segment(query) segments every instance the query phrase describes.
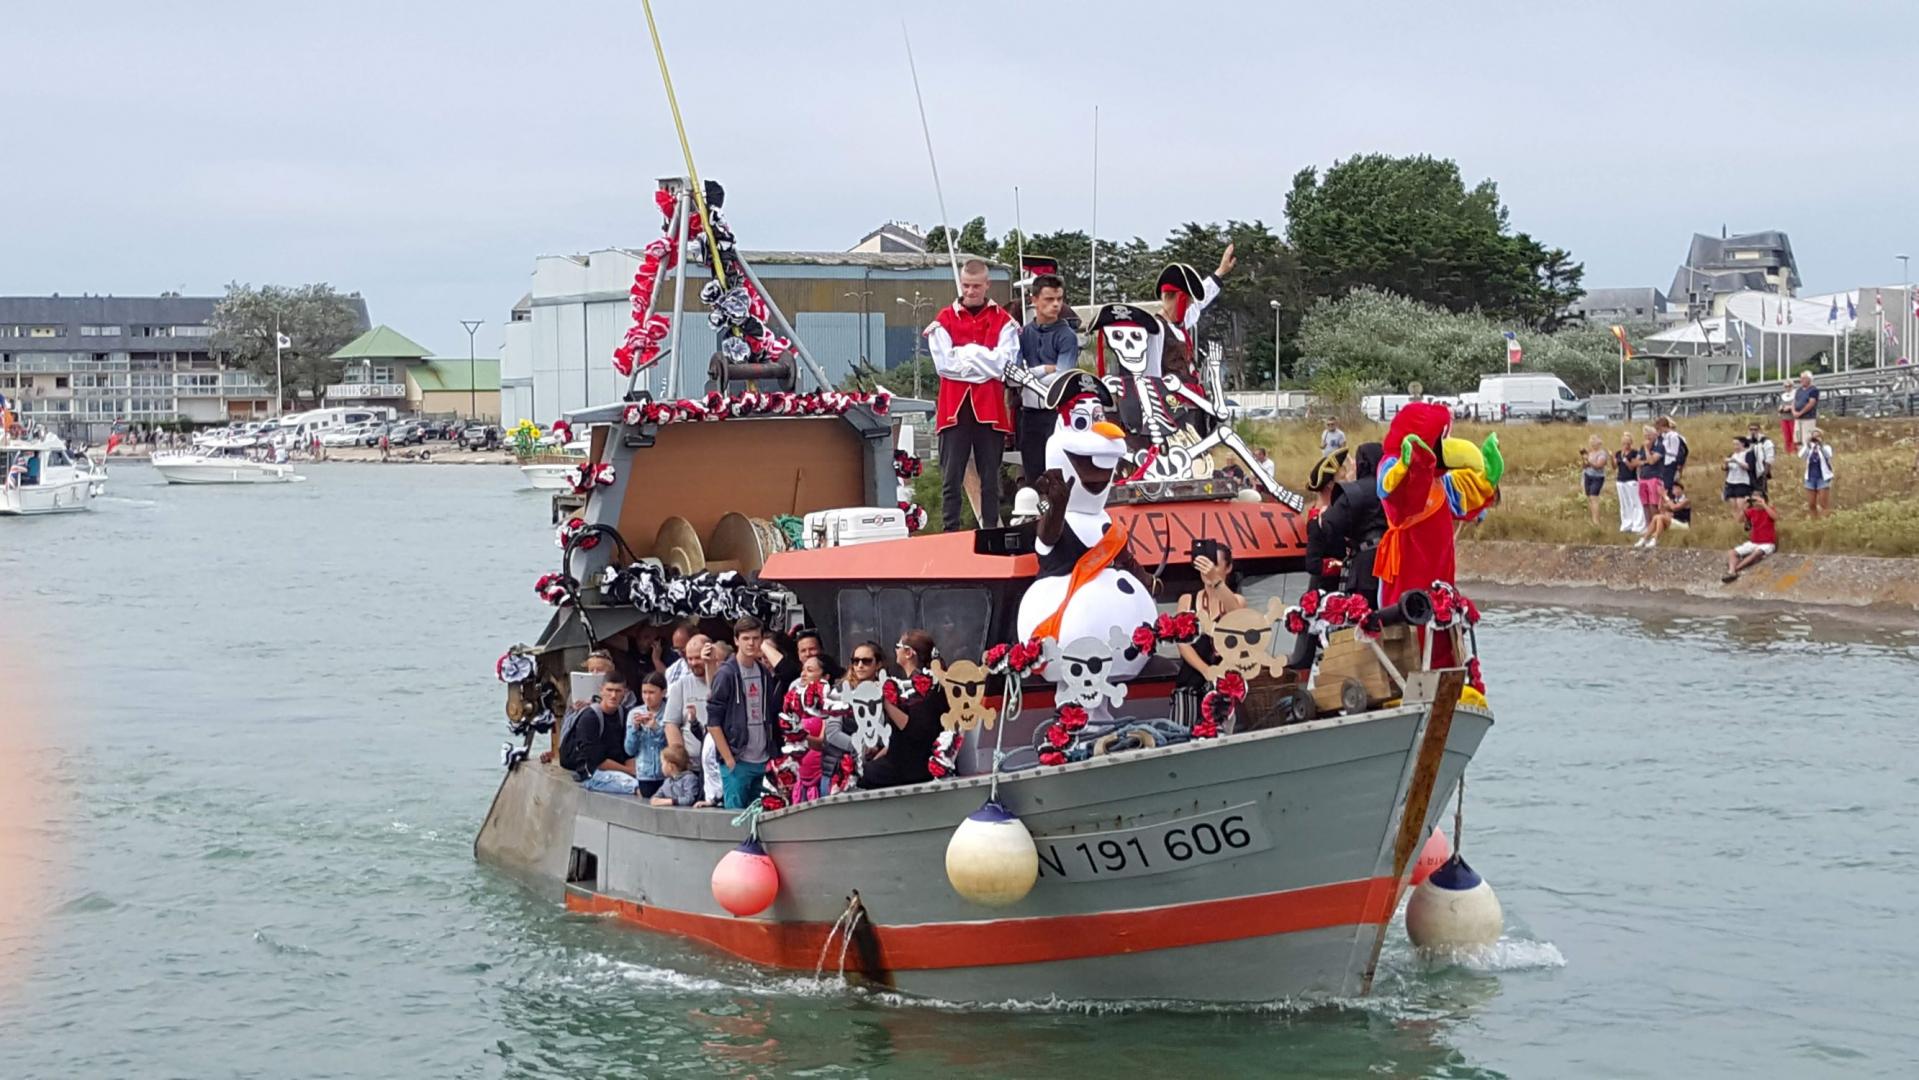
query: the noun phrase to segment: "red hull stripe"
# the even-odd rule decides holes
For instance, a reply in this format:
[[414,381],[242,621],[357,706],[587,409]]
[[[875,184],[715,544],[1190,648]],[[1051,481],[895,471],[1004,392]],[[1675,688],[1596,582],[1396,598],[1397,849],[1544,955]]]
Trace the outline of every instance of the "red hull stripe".
[[[1397,891],[1391,879],[1353,881],[1266,894],[1132,911],[977,922],[873,927],[886,970],[912,970],[1043,963],[1215,943],[1357,924],[1382,924],[1390,919]],[[569,888],[564,901],[569,911],[612,915],[646,928],[698,940],[750,961],[772,967],[811,969],[824,946],[831,925],[731,918],[671,910]]]

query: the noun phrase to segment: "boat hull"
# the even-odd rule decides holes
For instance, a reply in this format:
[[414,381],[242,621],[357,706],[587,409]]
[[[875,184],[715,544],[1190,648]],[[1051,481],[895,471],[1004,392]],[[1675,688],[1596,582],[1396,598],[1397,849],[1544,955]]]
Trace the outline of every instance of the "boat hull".
[[0,516],[28,516],[85,511],[91,509],[91,502],[103,486],[100,479],[84,474],[76,478],[54,483],[0,488]]
[[265,462],[167,459],[156,456],[152,463],[156,471],[170,484],[246,484],[287,483],[296,479],[292,466]]
[[656,809],[633,798],[583,792],[560,770],[527,763],[507,776],[475,846],[478,857],[561,888],[566,906],[697,940],[770,968],[836,968],[842,945],[828,936],[856,893],[863,911],[845,969],[911,994],[956,1002],[1016,999],[1249,1001],[1364,994],[1413,853],[1401,834],[1423,836],[1492,721],[1483,711],[1457,710],[1442,724],[1419,705],[1003,776],[998,796],[1037,836],[1042,877],[1028,897],[1006,909],[989,909],[962,900],[946,883],[943,856],[953,829],[987,797],[985,777],[842,795],[765,816],[759,831],[781,875],[779,896],[767,912],[733,919],[710,896],[711,867],[742,838],[729,812]]
[[529,487],[540,490],[571,490],[572,484],[568,476],[577,468],[577,464],[530,464],[521,466],[522,473]]

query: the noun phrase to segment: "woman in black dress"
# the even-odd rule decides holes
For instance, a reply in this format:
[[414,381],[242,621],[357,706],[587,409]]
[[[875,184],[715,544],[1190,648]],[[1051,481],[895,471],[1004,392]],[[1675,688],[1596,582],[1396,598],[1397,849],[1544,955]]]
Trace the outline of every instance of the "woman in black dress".
[[888,702],[882,706],[893,729],[887,746],[866,763],[859,786],[870,789],[931,781],[928,762],[941,729],[941,719],[948,705],[943,690],[931,677],[930,665],[938,649],[927,631],[915,629],[903,632],[896,646],[896,661],[908,686],[918,683],[926,684],[926,691],[909,693],[910,702],[904,707]]

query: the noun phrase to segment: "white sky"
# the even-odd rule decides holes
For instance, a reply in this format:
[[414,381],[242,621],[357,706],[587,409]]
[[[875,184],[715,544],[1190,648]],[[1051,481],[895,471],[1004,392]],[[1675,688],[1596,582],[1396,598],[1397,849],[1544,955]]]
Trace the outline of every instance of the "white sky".
[[[701,174],[727,183],[730,218],[745,248],[844,248],[882,220],[938,221],[899,30],[909,23],[952,217],[985,213],[996,235],[1012,225],[1015,184],[1029,232],[1090,226],[1092,106],[1101,105],[1100,233],[1157,240],[1183,220],[1256,219],[1279,226],[1295,170],[1370,151],[1454,157],[1470,182],[1494,177],[1518,227],[1583,259],[1589,286],[1667,285],[1693,231],[1787,229],[1810,292],[1899,279],[1894,252],[1919,253],[1919,196],[1909,181],[1919,157],[1919,4],[1854,2],[1354,3],[1023,4],[660,2],[657,9]],[[318,279],[366,295],[373,317],[447,355],[466,350],[458,319],[483,317],[482,354],[494,354],[509,305],[526,289],[534,255],[642,242],[657,232],[650,181],[681,166],[638,0],[538,4],[492,0],[343,0],[312,6],[212,0],[7,5],[8,66],[0,90],[0,294],[218,292],[227,280],[294,284]]]

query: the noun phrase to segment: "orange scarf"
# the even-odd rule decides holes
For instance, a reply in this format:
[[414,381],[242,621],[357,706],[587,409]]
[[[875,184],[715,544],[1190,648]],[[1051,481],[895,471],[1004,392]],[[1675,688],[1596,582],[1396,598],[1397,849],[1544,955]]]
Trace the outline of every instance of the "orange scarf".
[[1426,504],[1423,509],[1409,519],[1389,525],[1376,548],[1374,560],[1374,573],[1380,582],[1390,584],[1396,581],[1402,568],[1406,532],[1446,507],[1447,501],[1441,485],[1436,481],[1431,484]]
[[1128,533],[1124,526],[1115,521],[1103,535],[1098,543],[1078,559],[1070,576],[1067,590],[1058,608],[1037,626],[1030,636],[1034,639],[1057,638],[1064,611],[1077,591],[1113,562],[1128,542]]

